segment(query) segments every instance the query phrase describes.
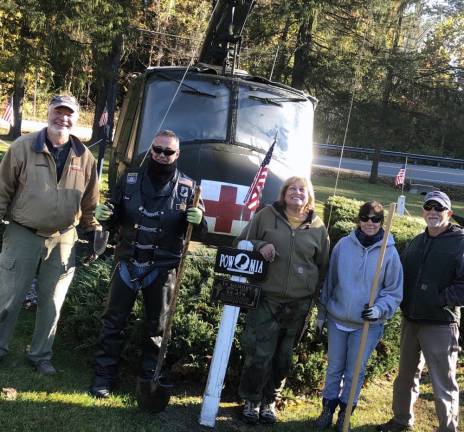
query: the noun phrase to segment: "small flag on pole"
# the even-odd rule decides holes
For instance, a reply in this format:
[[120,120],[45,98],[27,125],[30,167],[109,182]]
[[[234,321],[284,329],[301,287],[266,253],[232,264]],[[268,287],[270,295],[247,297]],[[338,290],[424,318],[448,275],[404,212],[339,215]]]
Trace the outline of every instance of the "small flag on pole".
[[12,127],[14,123],[13,100],[13,97],[11,96],[8,100],[5,107],[5,110],[2,116],[2,119],[9,123]]
[[103,126],[107,125],[108,121],[108,112],[106,104],[99,120],[99,124],[98,122],[99,127],[103,127]]
[[403,164],[403,165],[398,172],[395,178],[395,186],[404,185],[406,172],[406,164]]
[[268,172],[268,166],[271,160],[273,151],[277,140],[277,133],[274,140],[260,166],[258,171],[255,176],[251,185],[244,200],[244,204],[249,210],[254,211],[258,208],[260,200],[261,193],[266,181],[267,176]]

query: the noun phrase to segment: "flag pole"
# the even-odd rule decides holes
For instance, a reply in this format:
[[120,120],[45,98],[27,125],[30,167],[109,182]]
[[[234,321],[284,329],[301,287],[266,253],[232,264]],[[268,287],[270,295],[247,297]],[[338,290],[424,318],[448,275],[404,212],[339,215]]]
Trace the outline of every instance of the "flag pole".
[[408,156],[406,156],[405,163],[404,173],[405,173],[404,177],[404,181],[402,183],[401,195],[403,195],[405,182],[406,180],[407,166],[408,160]]
[[[249,206],[253,196],[256,192],[258,195],[254,201],[256,204],[253,208],[257,208],[261,200],[263,190],[267,175],[267,171],[265,175],[263,184],[260,187],[259,183],[260,181],[259,177],[261,176],[263,168],[269,166],[272,159],[272,156],[274,148],[277,143],[278,135],[278,128],[275,133],[273,141],[264,158],[259,167],[259,168],[245,197],[244,202],[240,216],[240,221],[242,221],[243,211],[243,207],[247,206],[249,210],[251,210]],[[248,225],[246,236],[246,240],[248,240],[251,226],[251,221],[256,211],[252,211]]]

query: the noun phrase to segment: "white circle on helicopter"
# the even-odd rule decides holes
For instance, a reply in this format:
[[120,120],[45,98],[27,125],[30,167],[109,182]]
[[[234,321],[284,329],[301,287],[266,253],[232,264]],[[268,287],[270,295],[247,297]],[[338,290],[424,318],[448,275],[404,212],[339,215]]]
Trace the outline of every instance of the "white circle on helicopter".
[[241,270],[244,270],[248,269],[250,263],[250,259],[247,255],[243,253],[240,253],[234,257],[234,267]]

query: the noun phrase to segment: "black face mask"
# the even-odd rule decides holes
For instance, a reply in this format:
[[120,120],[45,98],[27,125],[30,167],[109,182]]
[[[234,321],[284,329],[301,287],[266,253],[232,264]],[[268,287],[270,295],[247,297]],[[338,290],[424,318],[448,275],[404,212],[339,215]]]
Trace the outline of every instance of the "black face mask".
[[158,184],[159,185],[163,185],[172,179],[175,173],[177,166],[177,160],[170,164],[162,164],[150,158],[148,161],[147,169],[147,173],[154,185]]

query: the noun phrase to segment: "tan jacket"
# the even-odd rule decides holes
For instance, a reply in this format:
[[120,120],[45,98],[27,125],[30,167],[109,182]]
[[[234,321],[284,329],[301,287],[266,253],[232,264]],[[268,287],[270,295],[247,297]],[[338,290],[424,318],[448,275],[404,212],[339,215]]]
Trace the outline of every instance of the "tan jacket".
[[254,215],[252,220],[238,237],[237,241],[248,238],[254,245],[254,250],[259,251],[264,245],[272,243],[276,251],[276,256],[274,260],[269,266],[266,278],[260,284],[266,297],[279,302],[286,302],[311,296],[317,297],[328,267],[329,251],[329,243],[327,231],[322,221],[317,215],[313,214],[310,220],[294,230],[292,229],[283,213],[279,211],[279,207],[276,203],[266,207]]
[[76,137],[71,136],[71,148],[59,182],[57,184],[56,165],[45,143],[46,129],[25,135],[13,142],[0,163],[0,219],[6,218],[27,227],[37,230],[37,234],[47,236],[56,234],[80,223],[84,230],[90,230],[98,224],[94,216],[95,209],[99,198],[99,188],[96,167],[96,162],[92,154]]

